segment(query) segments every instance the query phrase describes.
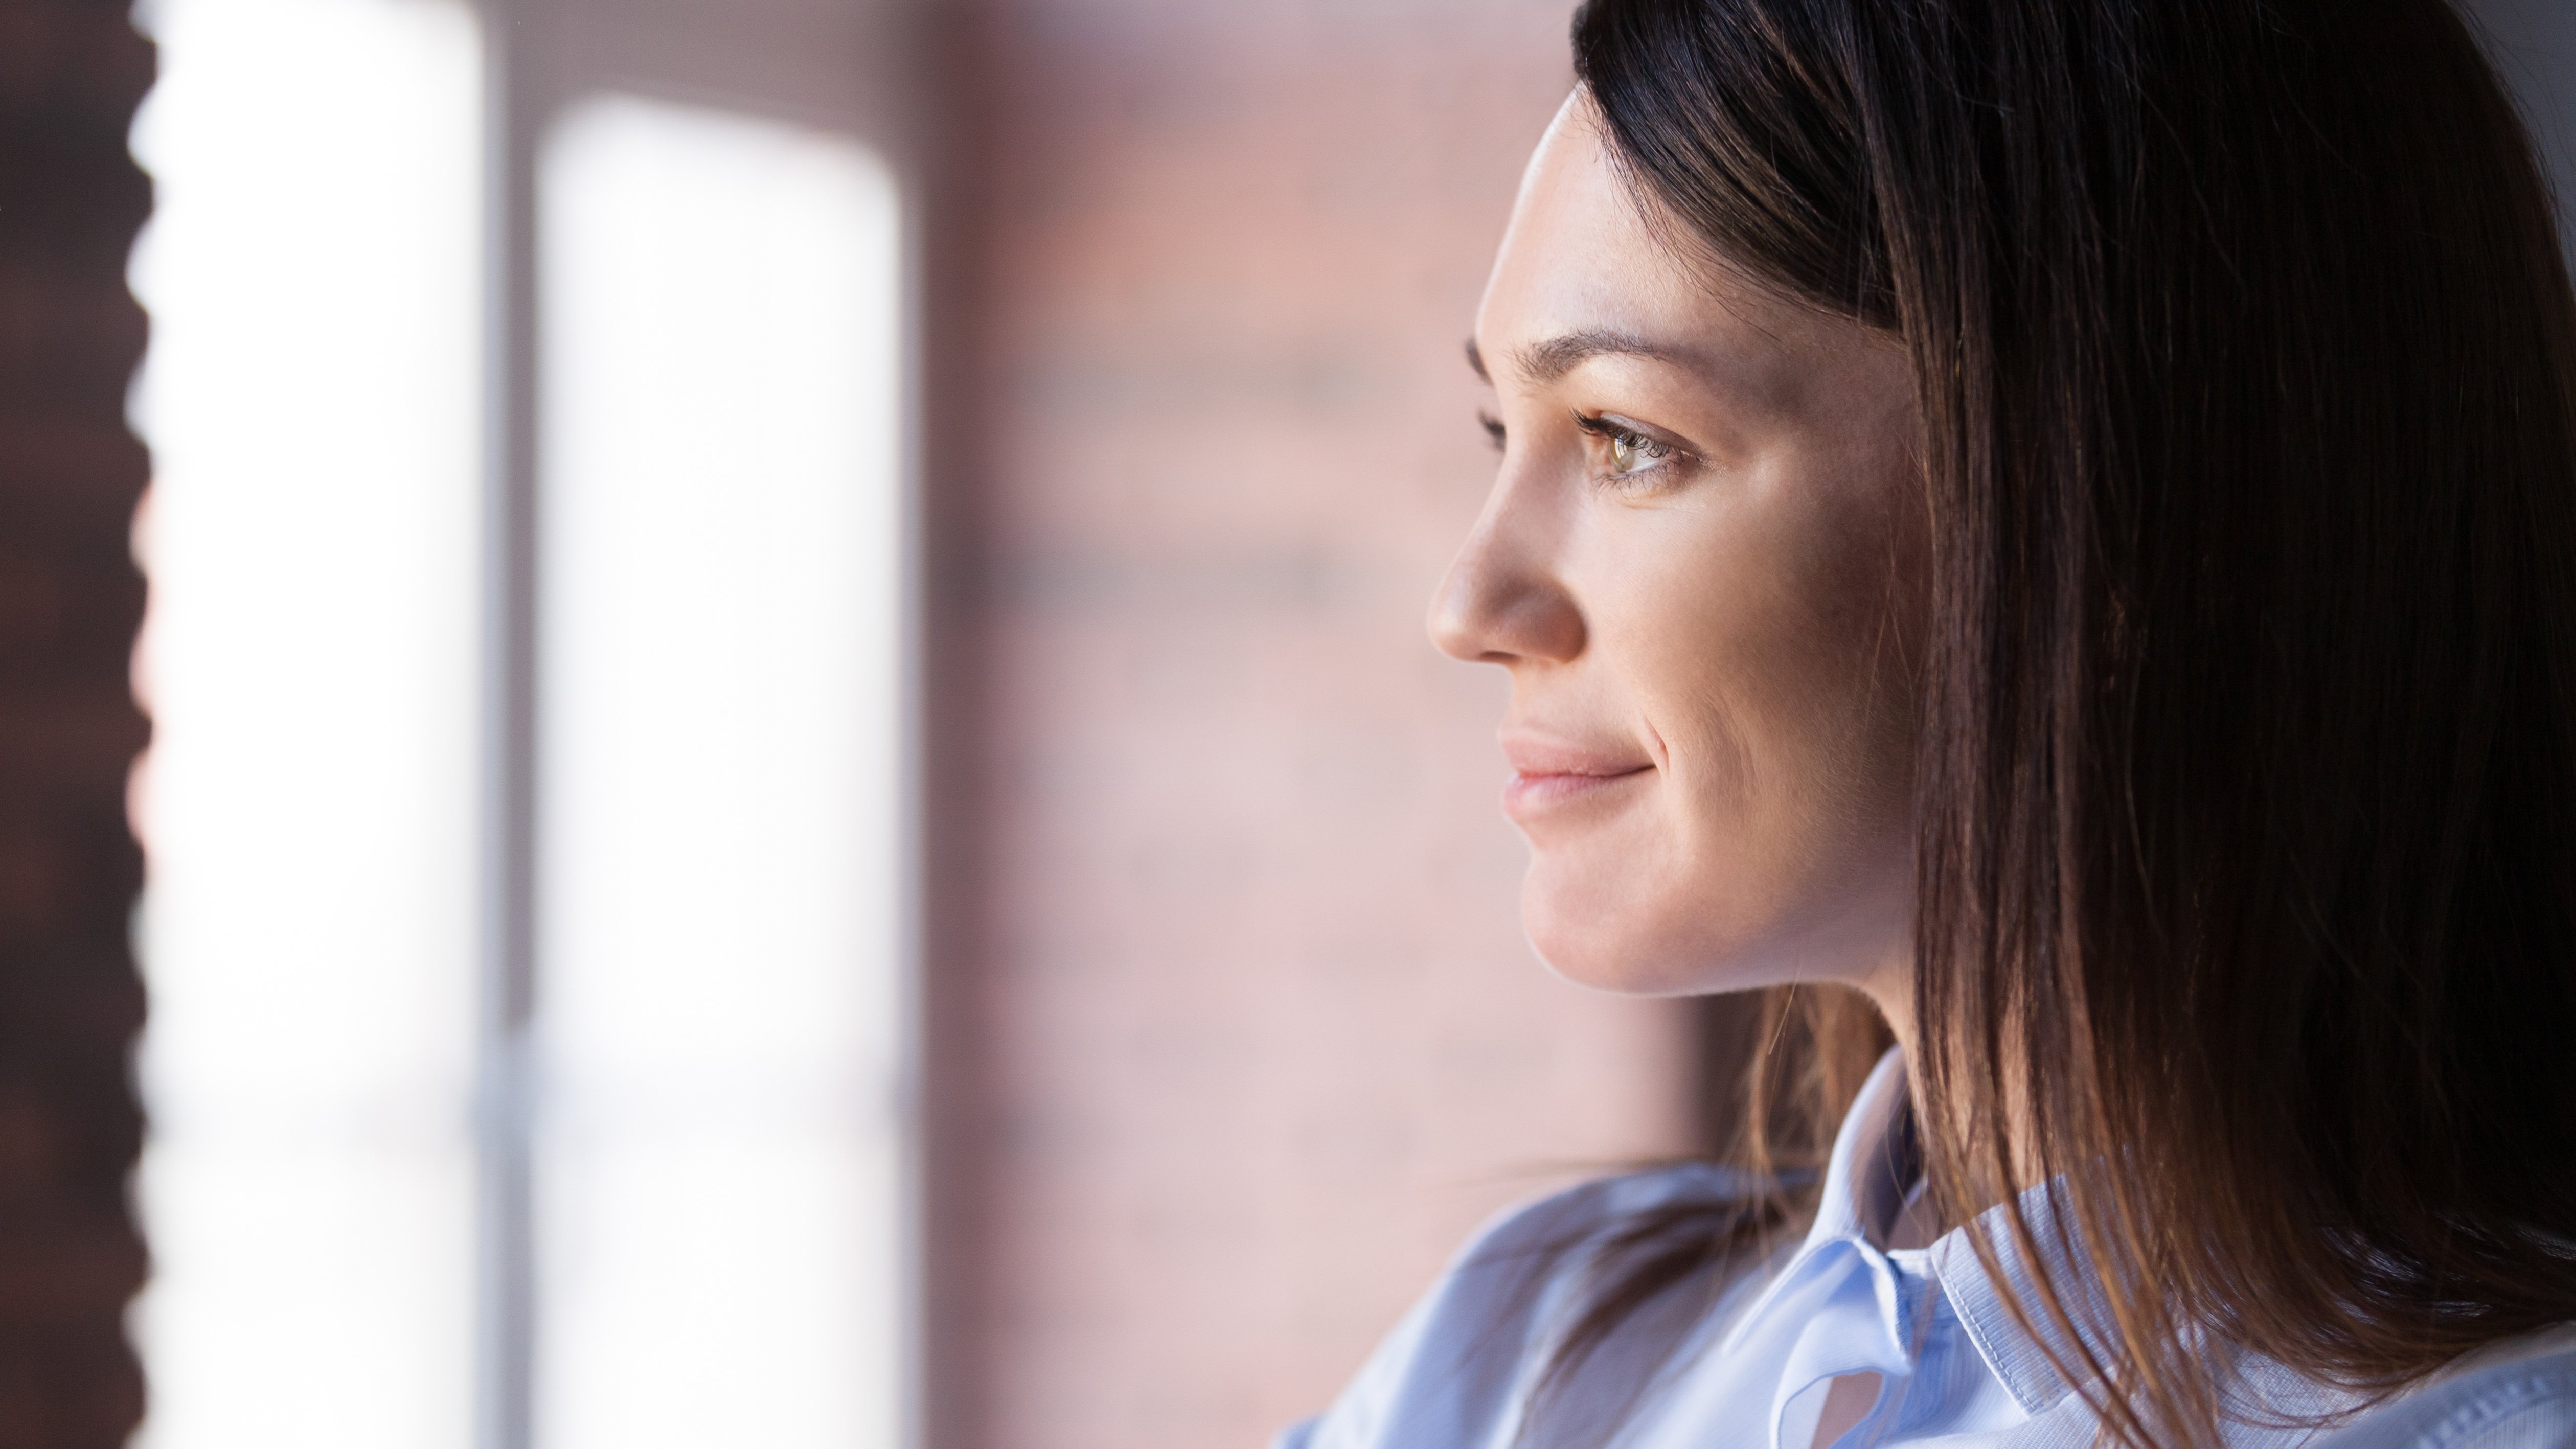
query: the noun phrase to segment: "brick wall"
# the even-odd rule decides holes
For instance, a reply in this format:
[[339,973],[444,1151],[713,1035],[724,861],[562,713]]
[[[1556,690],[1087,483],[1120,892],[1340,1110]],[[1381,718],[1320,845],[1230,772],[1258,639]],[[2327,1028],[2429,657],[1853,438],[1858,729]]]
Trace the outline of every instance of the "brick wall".
[[0,1447],[118,1445],[141,1415],[141,1378],[122,1334],[121,1313],[143,1276],[143,1253],[124,1199],[141,1134],[126,1061],[143,1010],[126,930],[142,867],[123,811],[126,774],[147,733],[128,689],[128,657],[142,608],[142,584],[128,550],[130,519],[149,467],[123,422],[125,388],[144,341],[144,319],[124,288],[125,254],[149,207],[149,185],[125,153],[125,129],[153,71],[151,48],[126,23],[123,5],[85,0],[7,0],[0,4]]
[[942,202],[932,241],[932,711],[935,1436],[940,1449],[1197,1449],[1250,1444],[1325,1402],[1479,1218],[1569,1169],[1682,1147],[1693,1131],[1689,1013],[1591,996],[1548,977],[1521,941],[1515,906],[1522,847],[1498,812],[1500,675],[1439,658],[1420,626],[1433,581],[1478,508],[1491,472],[1460,347],[1523,160],[1568,86],[1565,0],[1015,0],[951,14]]

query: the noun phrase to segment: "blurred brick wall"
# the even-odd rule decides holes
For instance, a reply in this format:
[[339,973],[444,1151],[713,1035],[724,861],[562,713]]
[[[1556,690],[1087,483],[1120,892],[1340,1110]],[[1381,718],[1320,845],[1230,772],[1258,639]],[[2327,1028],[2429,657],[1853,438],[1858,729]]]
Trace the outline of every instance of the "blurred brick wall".
[[1437,657],[1419,622],[1435,580],[1491,478],[1461,345],[1524,158],[1569,85],[1561,0],[997,0],[951,9],[942,200],[931,241],[932,752],[933,1440],[938,1449],[1201,1449],[1252,1444],[1327,1401],[1478,1219],[1568,1169],[1683,1148],[1694,1127],[1690,1012],[1590,996],[1548,976],[1522,943],[1515,902],[1523,850],[1498,811],[1501,675]]
[[144,343],[144,319],[124,286],[125,254],[149,207],[149,185],[125,152],[126,126],[153,73],[152,53],[112,0],[0,0],[0,1447],[119,1445],[141,1415],[141,1378],[122,1334],[122,1310],[142,1278],[143,1253],[126,1208],[126,1180],[141,1138],[126,1062],[143,1010],[126,931],[142,868],[123,811],[126,775],[146,732],[129,692],[128,657],[141,612],[142,584],[129,552],[130,520],[149,467],[123,422],[126,385]]

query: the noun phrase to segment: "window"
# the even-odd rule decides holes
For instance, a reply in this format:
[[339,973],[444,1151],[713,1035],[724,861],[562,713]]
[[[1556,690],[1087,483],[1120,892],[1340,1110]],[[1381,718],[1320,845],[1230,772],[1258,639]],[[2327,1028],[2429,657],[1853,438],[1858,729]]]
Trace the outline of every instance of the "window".
[[[161,207],[133,270],[156,330],[135,410],[159,471],[140,539],[155,595],[139,672],[158,730],[136,797],[151,870],[140,934],[155,1009],[142,1064],[154,1126],[140,1191],[158,1270],[136,1320],[154,1391],[147,1445],[644,1448],[725,1440],[874,1449],[904,1442],[909,1168],[905,733],[910,561],[905,541],[902,209],[888,171],[851,138],[635,97],[582,97],[536,131],[540,256],[501,259],[537,279],[538,377],[491,377],[488,317],[484,37],[450,0],[160,0],[143,18],[162,48],[163,79],[136,131]],[[496,506],[487,397],[540,383],[533,540]],[[510,892],[526,892],[527,1011],[504,1002]],[[498,587],[491,562],[518,547],[535,560],[533,591]],[[528,681],[531,739],[495,727]],[[499,848],[511,811],[534,821],[534,851]],[[535,641],[533,676],[509,667],[512,637]]]
[[620,98],[568,111],[543,153],[545,390],[538,1030],[543,1110],[537,1135],[538,1443],[548,1449],[747,1443],[893,1447],[899,1218],[899,803],[900,547],[896,203],[885,171],[849,143],[764,122]]
[[469,1442],[473,1399],[478,595],[479,38],[463,6],[402,0],[165,0],[145,16],[162,49],[162,79],[138,119],[134,147],[155,178],[158,206],[132,267],[155,331],[134,407],[157,467],[140,540],[153,591],[138,680],[157,722],[136,802],[150,867],[139,940],[153,1005],[141,1065],[152,1128],[139,1190],[156,1272],[135,1323],[153,1389],[143,1443],[156,1449],[259,1444],[443,1449]]

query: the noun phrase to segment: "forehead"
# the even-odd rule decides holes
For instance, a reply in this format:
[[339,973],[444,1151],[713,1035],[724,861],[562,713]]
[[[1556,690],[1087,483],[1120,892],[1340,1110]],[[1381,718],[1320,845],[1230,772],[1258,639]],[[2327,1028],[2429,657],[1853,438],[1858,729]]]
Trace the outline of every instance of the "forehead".
[[1812,321],[1799,310],[1726,277],[1719,269],[1682,257],[1656,235],[1612,156],[1590,102],[1579,91],[1566,102],[1531,158],[1477,316],[1477,345],[1499,382],[1563,337],[1632,337],[1677,354],[1727,351],[1743,362],[1774,351]]

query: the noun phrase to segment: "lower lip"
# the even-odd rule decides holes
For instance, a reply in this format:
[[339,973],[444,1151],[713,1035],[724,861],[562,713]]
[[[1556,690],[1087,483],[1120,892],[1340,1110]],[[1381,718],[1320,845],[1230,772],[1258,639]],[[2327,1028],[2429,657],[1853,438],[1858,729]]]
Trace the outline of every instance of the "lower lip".
[[1596,800],[1643,780],[1652,767],[1644,767],[1613,775],[1556,774],[1515,774],[1504,788],[1504,807],[1506,814],[1518,819]]

